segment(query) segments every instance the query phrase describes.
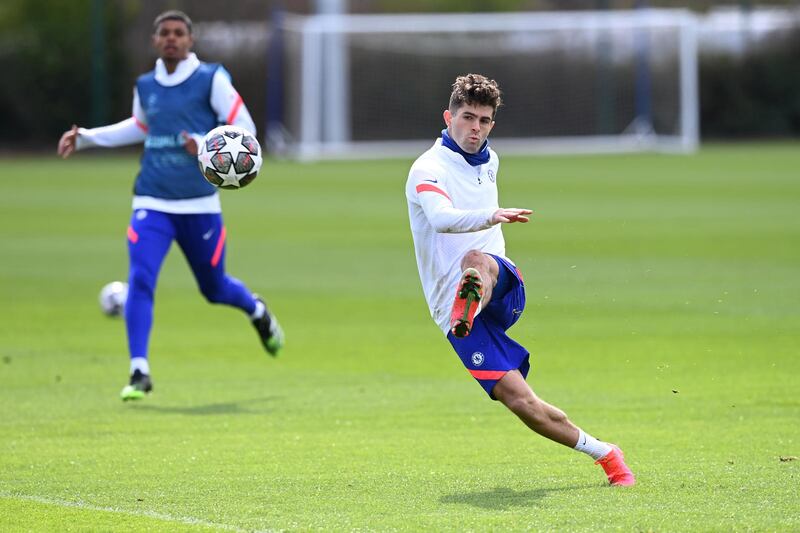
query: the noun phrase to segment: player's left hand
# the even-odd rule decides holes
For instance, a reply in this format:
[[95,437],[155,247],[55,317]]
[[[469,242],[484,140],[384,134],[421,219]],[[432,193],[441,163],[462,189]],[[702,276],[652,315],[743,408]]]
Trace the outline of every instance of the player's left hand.
[[532,210],[516,208],[500,208],[493,214],[492,221],[493,224],[504,223],[513,223],[515,222],[526,223],[530,220],[528,215],[532,214]]
[[180,133],[184,141],[184,147],[187,152],[191,155],[196,156],[198,152],[198,147],[197,143],[194,139],[188,132],[184,130]]

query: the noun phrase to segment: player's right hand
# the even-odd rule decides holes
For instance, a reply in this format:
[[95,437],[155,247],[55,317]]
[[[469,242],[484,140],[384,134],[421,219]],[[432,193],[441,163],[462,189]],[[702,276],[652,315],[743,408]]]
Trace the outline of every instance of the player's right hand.
[[78,135],[78,126],[73,124],[72,128],[64,133],[61,137],[58,144],[57,152],[61,157],[66,159],[68,157],[74,152]]
[[507,223],[512,223],[516,222],[527,223],[529,219],[528,215],[532,214],[532,210],[515,208],[499,208],[493,215],[492,220],[492,224]]

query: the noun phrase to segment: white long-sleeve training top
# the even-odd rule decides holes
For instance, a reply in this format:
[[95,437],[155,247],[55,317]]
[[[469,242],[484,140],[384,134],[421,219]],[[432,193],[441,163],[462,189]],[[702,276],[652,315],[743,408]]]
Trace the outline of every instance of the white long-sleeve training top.
[[[132,116],[116,124],[90,129],[79,127],[75,150],[80,150],[92,147],[117,147],[141,143],[146,139],[148,127],[146,115],[140,103],[138,92],[134,86],[133,95]],[[213,77],[210,99],[210,104],[220,123],[236,125],[256,134],[256,128],[252,118],[241,97],[232,84],[229,74],[223,68],[219,68]],[[209,196],[184,200],[172,200],[142,196],[133,196],[133,209],[151,209],[171,213],[219,213],[221,209],[219,198],[217,194]],[[162,59],[157,59],[155,67],[155,79],[161,85],[170,87],[178,85],[188,79],[201,64],[195,53],[190,53],[188,57],[180,62],[173,73],[168,73]],[[203,135],[192,135],[199,146]]]
[[418,268],[423,290],[432,317],[445,334],[450,330],[450,314],[457,284],[461,274],[460,262],[465,253],[473,249],[505,258],[505,242],[500,225],[491,225],[492,214],[499,208],[496,182],[499,164],[498,155],[490,148],[490,160],[485,164],[473,167],[459,154],[442,145],[440,137],[431,148],[420,156],[411,167],[406,185],[406,194]]

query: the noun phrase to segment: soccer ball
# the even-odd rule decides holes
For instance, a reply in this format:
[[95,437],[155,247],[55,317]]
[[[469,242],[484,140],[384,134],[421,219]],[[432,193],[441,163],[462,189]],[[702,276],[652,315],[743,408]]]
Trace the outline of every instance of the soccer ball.
[[101,290],[99,296],[99,302],[103,313],[108,316],[113,317],[119,316],[123,313],[128,293],[128,284],[120,281],[113,281],[104,286]]
[[227,125],[215,128],[207,133],[198,149],[198,161],[201,172],[207,181],[217,187],[225,189],[238,189],[244,187],[253,181],[257,175],[262,165],[262,155],[261,148],[255,136],[243,128]]

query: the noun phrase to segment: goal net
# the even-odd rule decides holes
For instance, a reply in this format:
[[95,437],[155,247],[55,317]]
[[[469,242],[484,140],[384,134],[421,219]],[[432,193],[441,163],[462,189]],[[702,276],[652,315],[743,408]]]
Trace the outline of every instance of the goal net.
[[271,101],[270,108],[280,110],[280,120],[269,125],[267,146],[280,147],[285,154],[303,159],[409,156],[427,149],[443,128],[442,113],[448,102],[452,82],[459,74],[480,73],[499,81],[505,103],[498,113],[491,144],[502,153],[564,153],[656,150],[693,151],[698,145],[697,41],[695,17],[685,10],[650,9],[618,12],[380,15],[322,15],[284,18],[281,27],[281,101]]

